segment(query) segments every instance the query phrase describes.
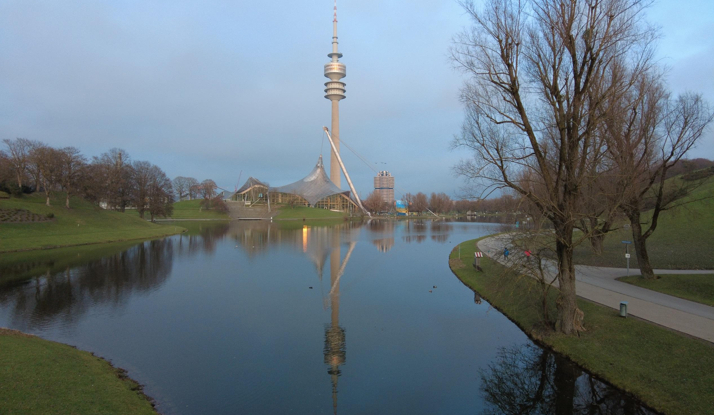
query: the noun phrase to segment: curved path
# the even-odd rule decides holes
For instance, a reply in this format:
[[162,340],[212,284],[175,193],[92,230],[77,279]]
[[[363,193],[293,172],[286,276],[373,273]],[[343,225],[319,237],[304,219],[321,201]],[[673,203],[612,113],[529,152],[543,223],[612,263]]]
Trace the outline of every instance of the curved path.
[[[626,268],[610,268],[580,265],[576,265],[576,292],[579,297],[619,310],[620,301],[627,301],[629,314],[660,325],[714,343],[714,307],[694,302],[621,282],[614,279],[627,273]],[[513,265],[517,257],[511,256],[510,261],[505,261],[502,248],[511,244],[508,235],[499,235],[478,241],[478,247],[485,255],[505,265]],[[690,270],[655,270],[655,273],[677,274],[712,274],[714,271]],[[554,277],[556,273],[555,263],[551,261],[546,267],[549,277]],[[639,269],[630,269],[630,275],[639,275]],[[557,286],[557,281],[553,284]]]

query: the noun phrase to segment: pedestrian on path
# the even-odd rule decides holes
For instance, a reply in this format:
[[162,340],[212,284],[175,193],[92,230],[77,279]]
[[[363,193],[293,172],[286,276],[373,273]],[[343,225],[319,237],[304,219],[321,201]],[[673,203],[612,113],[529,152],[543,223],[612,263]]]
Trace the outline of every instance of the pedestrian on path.
[[507,247],[504,247],[504,256],[507,261],[509,255],[509,251]]
[[524,253],[526,257],[527,262],[530,262],[530,259],[532,254],[530,250],[526,250]]

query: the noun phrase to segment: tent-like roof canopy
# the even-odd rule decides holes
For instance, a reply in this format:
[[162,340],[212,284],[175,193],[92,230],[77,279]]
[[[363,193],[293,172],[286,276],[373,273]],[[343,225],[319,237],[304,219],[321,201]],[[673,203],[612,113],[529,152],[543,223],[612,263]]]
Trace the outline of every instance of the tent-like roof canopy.
[[251,189],[252,187],[257,186],[261,186],[267,188],[268,188],[268,186],[257,179],[253,178],[254,177],[249,177],[242,187],[234,193],[241,194]]
[[270,188],[270,192],[277,192],[295,194],[301,196],[311,205],[313,205],[326,197],[336,194],[343,194],[349,198],[349,191],[343,191],[334,184],[328,177],[324,169],[321,155],[314,169],[304,178],[294,183],[279,187]]

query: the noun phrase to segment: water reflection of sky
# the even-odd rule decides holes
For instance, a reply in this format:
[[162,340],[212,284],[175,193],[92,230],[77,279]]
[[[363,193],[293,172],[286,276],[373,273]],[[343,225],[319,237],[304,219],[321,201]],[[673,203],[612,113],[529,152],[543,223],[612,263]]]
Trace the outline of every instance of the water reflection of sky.
[[[158,400],[161,412],[169,414],[298,413],[511,413],[504,402],[520,399],[538,400],[517,385],[493,383],[503,366],[523,379],[557,378],[548,391],[592,389],[580,374],[563,384],[560,374],[565,366],[535,346],[513,324],[459,282],[447,267],[447,255],[456,243],[500,230],[500,225],[456,222],[412,220],[398,221],[345,222],[330,226],[314,226],[307,222],[272,223],[263,221],[195,225],[191,233],[117,249],[87,261],[66,251],[0,269],[0,324],[91,350],[110,359],[147,386],[146,392]],[[571,413],[593,408],[587,393],[573,394]],[[507,349],[530,352],[520,366],[509,363]],[[533,405],[532,413],[550,413],[552,393]],[[1,283],[19,272],[31,277],[21,283]],[[534,370],[537,359],[548,361],[546,375]],[[607,408],[592,413],[623,413]],[[621,398],[614,394],[603,408]]]

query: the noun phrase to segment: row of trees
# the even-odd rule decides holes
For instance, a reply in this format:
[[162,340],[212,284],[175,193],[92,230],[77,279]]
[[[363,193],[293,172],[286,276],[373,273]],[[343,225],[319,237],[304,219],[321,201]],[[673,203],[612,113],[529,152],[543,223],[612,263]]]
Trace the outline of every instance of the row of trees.
[[124,150],[114,148],[90,161],[75,147],[54,148],[41,142],[22,138],[12,139],[3,139],[7,151],[0,151],[0,187],[17,195],[34,191],[44,192],[47,206],[51,205],[51,196],[54,192],[61,191],[65,192],[65,207],[70,209],[70,196],[79,196],[98,205],[123,212],[128,207],[135,207],[142,218],[147,212],[152,220],[158,216],[167,216],[171,214],[174,200],[172,182],[159,167],[146,161],[132,161]]
[[228,208],[222,198],[217,191],[218,187],[214,181],[210,179],[199,182],[195,178],[179,176],[173,180],[173,185],[175,193],[179,200],[192,200],[197,198],[201,198],[201,206],[206,209],[215,209],[220,211],[227,212]]
[[454,203],[454,210],[459,213],[465,213],[469,211],[483,213],[495,214],[504,213],[517,213],[521,207],[520,198],[507,194],[499,197],[486,199],[474,200],[459,200]]
[[173,186],[177,200],[191,200],[199,198],[206,199],[213,199],[216,195],[218,187],[214,181],[210,179],[207,179],[201,182],[192,177],[177,176],[173,181]]
[[[445,214],[451,212],[454,208],[454,203],[449,196],[444,193],[431,193],[431,197],[427,197],[425,193],[420,192],[414,195],[410,193],[403,195],[403,200],[407,203],[409,211],[418,213],[431,212],[437,214]],[[385,202],[376,190],[370,193],[363,203],[366,209],[373,213],[388,212],[394,209],[393,203]]]
[[[566,334],[582,330],[583,314],[576,304],[573,248],[586,240],[596,240],[612,230],[617,214],[626,216],[631,226],[639,264],[650,264],[646,255],[646,239],[656,230],[660,213],[675,205],[691,188],[690,184],[665,184],[669,171],[696,143],[712,119],[712,113],[699,95],[688,93],[674,98],[665,88],[662,71],[653,60],[656,31],[643,20],[648,0],[488,0],[481,11],[470,1],[463,3],[474,24],[455,39],[451,53],[452,61],[469,76],[462,90],[462,98],[466,108],[466,121],[453,146],[471,150],[473,156],[456,166],[457,173],[487,192],[497,188],[511,189],[527,201],[531,208],[553,224],[559,291],[555,329]],[[641,214],[646,209],[652,209],[652,217],[645,223]],[[643,275],[652,279],[651,267],[645,265]]]

